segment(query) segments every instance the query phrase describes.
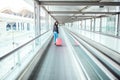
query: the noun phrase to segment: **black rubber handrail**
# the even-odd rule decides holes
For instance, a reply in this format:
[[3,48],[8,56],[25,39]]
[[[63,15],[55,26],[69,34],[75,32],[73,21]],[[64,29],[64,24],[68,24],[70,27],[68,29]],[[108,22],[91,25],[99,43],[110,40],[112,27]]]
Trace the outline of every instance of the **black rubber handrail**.
[[49,29],[48,31],[47,31],[42,34],[41,34],[34,38],[24,44],[13,50],[9,52],[5,55],[1,57],[0,56],[0,61],[12,54],[20,49],[30,43],[38,38],[46,33],[50,31]]

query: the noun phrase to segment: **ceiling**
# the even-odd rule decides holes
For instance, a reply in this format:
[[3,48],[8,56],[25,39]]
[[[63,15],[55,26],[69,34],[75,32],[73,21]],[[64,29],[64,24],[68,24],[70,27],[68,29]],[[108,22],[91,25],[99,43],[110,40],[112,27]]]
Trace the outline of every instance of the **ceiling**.
[[55,19],[61,23],[64,23],[73,21],[86,19],[96,17],[110,15],[116,14],[120,13],[120,0],[38,0],[43,7],[46,8],[46,9],[50,15],[52,15]]

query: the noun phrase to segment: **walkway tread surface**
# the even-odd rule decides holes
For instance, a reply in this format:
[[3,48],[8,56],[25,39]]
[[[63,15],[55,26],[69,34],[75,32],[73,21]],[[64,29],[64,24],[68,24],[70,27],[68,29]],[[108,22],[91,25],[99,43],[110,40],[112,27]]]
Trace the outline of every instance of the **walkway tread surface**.
[[77,69],[76,70],[76,65],[73,63],[75,63],[73,59],[73,56],[71,56],[65,42],[64,38],[62,34],[59,34],[59,37],[62,38],[63,44],[62,42],[62,46],[56,46],[52,40],[52,42],[49,49],[48,50],[47,55],[46,53],[45,60],[43,62],[41,69],[40,68],[38,72],[37,79],[35,80],[80,80],[80,76]]

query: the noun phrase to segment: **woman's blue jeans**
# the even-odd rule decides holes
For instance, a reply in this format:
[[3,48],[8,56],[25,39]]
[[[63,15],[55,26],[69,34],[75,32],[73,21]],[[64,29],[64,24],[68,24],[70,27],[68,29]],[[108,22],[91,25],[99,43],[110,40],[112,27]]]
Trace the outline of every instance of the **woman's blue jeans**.
[[54,43],[56,43],[56,39],[58,38],[58,33],[56,32],[54,32]]

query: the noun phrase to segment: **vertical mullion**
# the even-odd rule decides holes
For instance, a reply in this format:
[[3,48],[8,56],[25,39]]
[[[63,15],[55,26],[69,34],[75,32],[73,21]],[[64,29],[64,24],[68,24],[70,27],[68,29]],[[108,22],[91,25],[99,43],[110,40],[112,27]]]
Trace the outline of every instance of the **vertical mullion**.
[[117,27],[117,37],[120,36],[120,14],[118,14],[118,18]]

